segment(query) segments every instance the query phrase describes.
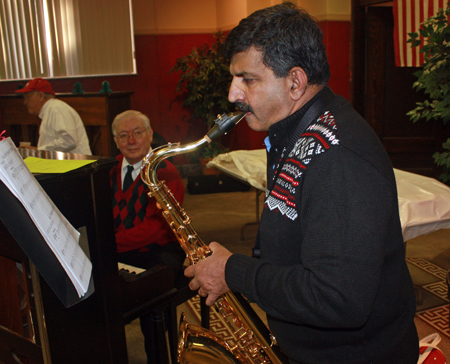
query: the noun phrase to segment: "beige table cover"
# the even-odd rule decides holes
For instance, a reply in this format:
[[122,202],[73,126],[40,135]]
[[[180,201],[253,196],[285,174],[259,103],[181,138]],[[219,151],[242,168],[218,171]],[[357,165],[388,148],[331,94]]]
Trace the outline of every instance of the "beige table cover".
[[[450,188],[435,179],[416,174],[394,169],[397,184],[400,216],[404,240],[406,241],[418,236],[430,233],[437,230],[450,227]],[[209,162],[207,166],[216,168],[260,190],[265,191],[267,183],[266,178],[266,153],[264,149],[256,150],[239,150],[219,155]]]

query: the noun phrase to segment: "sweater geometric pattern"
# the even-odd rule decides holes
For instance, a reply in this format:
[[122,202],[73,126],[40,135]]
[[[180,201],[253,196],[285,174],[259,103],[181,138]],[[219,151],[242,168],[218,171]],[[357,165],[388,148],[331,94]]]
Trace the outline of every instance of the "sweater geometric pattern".
[[321,154],[328,150],[333,145],[339,145],[338,133],[334,117],[327,111],[322,114],[316,121],[311,123],[302,135],[296,142],[294,147],[287,157],[279,173],[274,175],[275,182],[273,189],[269,192],[264,205],[271,210],[277,210],[283,215],[293,221],[298,218],[298,213],[296,207],[295,196],[303,173],[314,156]]
[[138,178],[127,191],[123,192],[118,186],[117,178],[112,178],[112,191],[114,196],[113,201],[113,217],[116,231],[119,231],[132,228],[144,220],[148,201],[147,193],[143,193],[144,190],[149,188],[144,183],[141,178]]

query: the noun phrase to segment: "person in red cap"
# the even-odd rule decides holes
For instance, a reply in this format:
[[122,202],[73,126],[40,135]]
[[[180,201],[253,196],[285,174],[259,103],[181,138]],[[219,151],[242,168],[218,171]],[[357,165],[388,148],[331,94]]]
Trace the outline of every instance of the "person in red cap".
[[78,113],[70,106],[66,103],[55,98],[55,94],[50,83],[46,80],[41,78],[36,78],[31,80],[21,89],[15,92],[22,93],[24,98],[24,104],[30,114],[38,116],[41,120],[39,131],[39,137],[37,149],[42,150],[76,153],[88,155],[92,154],[84,125]]

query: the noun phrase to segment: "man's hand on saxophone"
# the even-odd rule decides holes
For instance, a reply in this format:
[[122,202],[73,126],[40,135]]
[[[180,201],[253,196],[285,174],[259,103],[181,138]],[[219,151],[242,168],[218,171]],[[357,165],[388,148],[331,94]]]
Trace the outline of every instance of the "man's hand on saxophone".
[[217,242],[212,242],[209,246],[212,252],[211,255],[199,263],[187,267],[184,272],[185,276],[192,277],[192,279],[189,286],[191,290],[198,290],[200,296],[205,297],[207,296],[206,303],[208,306],[212,306],[219,297],[230,290],[225,281],[225,268],[227,260],[232,254],[231,252]]

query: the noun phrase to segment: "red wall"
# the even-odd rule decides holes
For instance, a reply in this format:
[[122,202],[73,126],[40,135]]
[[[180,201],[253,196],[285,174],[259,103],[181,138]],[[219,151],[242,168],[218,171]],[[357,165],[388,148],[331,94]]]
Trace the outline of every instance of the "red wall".
[[324,35],[324,43],[326,47],[327,54],[331,72],[329,84],[331,88],[335,93],[345,97],[350,101],[350,83],[351,79],[350,68],[350,58],[351,46],[350,42],[351,36],[351,22],[335,21],[327,21],[319,23]]
[[[190,53],[193,47],[197,47],[213,41],[212,34],[178,34],[174,35],[135,35],[137,75],[125,76],[83,77],[73,79],[56,79],[50,80],[56,93],[62,93],[72,92],[75,82],[81,82],[84,92],[98,92],[104,79],[108,81],[113,91],[133,91],[131,98],[131,107],[149,116],[153,129],[164,136],[167,141],[187,143],[201,138],[206,130],[204,125],[189,125],[184,119],[186,112],[176,98],[175,90],[179,75],[174,73],[168,74],[175,63],[176,59]],[[332,75],[329,84],[336,93],[350,99],[350,22],[321,22],[321,27],[324,33],[324,42],[326,46]],[[244,120],[222,140],[231,150],[244,149],[256,149],[263,148],[263,141],[266,133],[256,132],[249,129]],[[22,82],[0,82],[0,94],[12,94]],[[179,158],[174,161],[179,164],[187,162],[188,158]],[[0,132],[3,130],[0,122]],[[223,110],[227,112],[232,110]]]

